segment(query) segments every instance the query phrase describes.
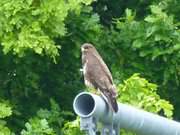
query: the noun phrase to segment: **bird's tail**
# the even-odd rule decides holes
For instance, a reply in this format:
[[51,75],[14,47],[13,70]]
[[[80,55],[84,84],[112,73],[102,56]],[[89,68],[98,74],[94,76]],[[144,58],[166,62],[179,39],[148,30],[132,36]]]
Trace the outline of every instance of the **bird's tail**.
[[118,112],[118,103],[117,105],[116,97],[114,97],[112,93],[107,93],[105,92],[103,93],[108,101],[107,102],[111,109],[116,113]]
[[109,99],[110,99],[110,103],[114,112],[117,113],[118,111],[118,105],[115,97],[110,96]]

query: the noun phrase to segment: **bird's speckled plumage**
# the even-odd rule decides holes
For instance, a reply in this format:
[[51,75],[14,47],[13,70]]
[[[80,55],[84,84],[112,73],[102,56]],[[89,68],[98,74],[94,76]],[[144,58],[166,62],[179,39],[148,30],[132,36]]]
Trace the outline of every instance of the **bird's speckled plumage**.
[[118,110],[118,106],[116,100],[117,95],[116,90],[116,88],[113,82],[112,76],[108,68],[94,46],[92,44],[86,43],[81,46],[82,58],[83,71],[84,77],[85,85],[89,87],[94,87],[95,89],[99,89],[100,91],[106,99],[105,99],[109,105],[111,109],[115,112],[119,111]]

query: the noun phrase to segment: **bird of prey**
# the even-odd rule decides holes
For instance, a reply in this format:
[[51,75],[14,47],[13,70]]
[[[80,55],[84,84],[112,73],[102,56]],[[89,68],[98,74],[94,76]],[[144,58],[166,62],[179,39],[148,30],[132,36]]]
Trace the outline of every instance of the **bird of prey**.
[[116,92],[116,88],[113,82],[112,76],[107,66],[99,54],[96,49],[93,45],[89,43],[86,43],[81,46],[82,58],[82,62],[84,79],[85,85],[88,87],[92,87],[100,91],[101,95],[105,98],[105,100],[108,104],[111,109],[115,112],[119,111],[118,110],[118,105],[116,101],[117,94]]

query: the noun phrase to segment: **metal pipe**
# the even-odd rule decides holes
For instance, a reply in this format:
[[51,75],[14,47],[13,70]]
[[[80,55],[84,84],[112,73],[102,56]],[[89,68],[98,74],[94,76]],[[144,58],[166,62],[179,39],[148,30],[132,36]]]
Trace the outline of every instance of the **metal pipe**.
[[82,92],[76,96],[73,103],[73,107],[76,114],[78,115],[82,118],[94,117],[95,118],[99,121],[104,124],[108,124],[113,123],[113,125],[120,125],[120,128],[127,129],[128,131],[132,131],[141,135],[180,135],[180,123],[177,122],[152,113],[147,112],[125,104],[119,103],[118,104],[119,109],[117,113],[114,114],[103,99],[103,98],[94,94],[87,92]]

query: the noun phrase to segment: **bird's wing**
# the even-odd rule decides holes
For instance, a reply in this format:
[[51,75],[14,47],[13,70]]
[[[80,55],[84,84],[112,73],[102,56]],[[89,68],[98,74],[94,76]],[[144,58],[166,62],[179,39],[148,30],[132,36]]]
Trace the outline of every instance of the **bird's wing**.
[[[105,99],[114,112],[117,112],[118,110],[118,106],[116,101],[116,97],[117,95],[115,87],[113,83],[111,74],[108,68],[104,62],[103,61],[99,54],[94,55],[94,53],[92,53],[85,57],[87,62],[85,68],[86,66],[86,71],[84,75],[85,80],[85,84],[88,86],[90,86],[90,84],[92,84],[94,88],[98,88],[101,92],[106,98]],[[90,83],[87,83],[88,82]]]
[[95,53],[92,54],[97,58],[100,65],[101,65],[102,69],[107,76],[110,82],[113,84],[113,79],[111,73],[108,68],[107,66],[100,55],[96,50]]
[[91,82],[95,87],[95,88],[99,88],[101,90],[107,90],[111,91],[112,90],[113,95],[117,95],[116,94],[111,74],[105,63],[103,61],[99,54],[95,55],[96,54],[92,53],[88,55],[87,54],[86,58],[88,62],[87,62],[85,78]]
[[101,55],[95,54],[93,53],[89,58],[88,60],[92,60],[87,67],[90,68],[90,77],[92,77],[91,80],[93,85],[97,87],[101,92],[101,94],[105,96],[105,99],[114,112],[117,112],[118,110],[118,106],[116,100],[117,93],[116,90],[115,86],[114,86],[111,74],[108,68],[100,56]]
[[[97,51],[94,53],[93,54],[97,60],[100,66],[101,66],[101,70],[103,71],[106,77],[103,77],[101,78],[104,84],[105,86],[106,84],[107,89],[105,90],[111,91],[109,92],[113,95],[111,96],[117,97],[116,87],[115,86],[113,82],[113,79],[111,73],[108,68],[106,64],[105,63],[102,58]],[[108,80],[106,79],[104,78],[108,78]]]

